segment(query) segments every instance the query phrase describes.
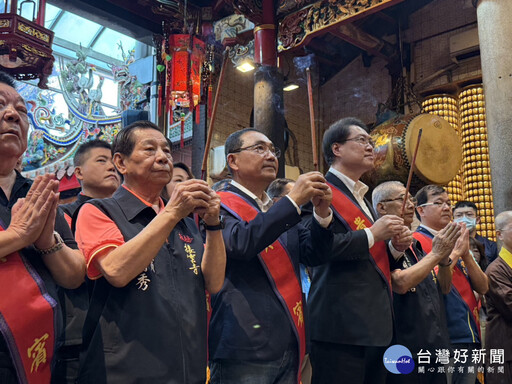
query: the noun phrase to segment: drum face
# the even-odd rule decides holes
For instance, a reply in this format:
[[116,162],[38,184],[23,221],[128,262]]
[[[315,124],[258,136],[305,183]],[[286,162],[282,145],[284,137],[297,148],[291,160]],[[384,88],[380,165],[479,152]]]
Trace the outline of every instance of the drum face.
[[423,130],[414,171],[421,179],[430,184],[444,185],[451,181],[457,174],[462,164],[462,147],[460,139],[456,132],[446,120],[438,116],[429,114],[420,114],[411,121],[407,129],[405,137],[406,145],[406,154],[410,164],[412,160],[417,140],[419,129],[423,127]]
[[364,181],[373,187],[385,181],[394,180],[406,183],[409,170],[417,140],[419,129],[423,128],[422,136],[414,170],[415,175],[424,183],[442,185],[446,184],[456,176],[462,164],[462,147],[458,135],[448,122],[439,116],[427,114],[400,116],[379,125],[370,133],[375,143],[375,169],[365,174]]

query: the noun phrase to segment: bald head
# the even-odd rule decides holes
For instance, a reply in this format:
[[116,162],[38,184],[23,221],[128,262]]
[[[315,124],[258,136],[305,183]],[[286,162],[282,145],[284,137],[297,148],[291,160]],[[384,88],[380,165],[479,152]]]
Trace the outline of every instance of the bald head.
[[502,242],[503,246],[510,252],[512,252],[512,211],[504,211],[497,216],[495,220],[496,232],[498,239]]
[[501,231],[511,223],[512,223],[512,211],[505,211],[496,216],[495,225],[497,231]]

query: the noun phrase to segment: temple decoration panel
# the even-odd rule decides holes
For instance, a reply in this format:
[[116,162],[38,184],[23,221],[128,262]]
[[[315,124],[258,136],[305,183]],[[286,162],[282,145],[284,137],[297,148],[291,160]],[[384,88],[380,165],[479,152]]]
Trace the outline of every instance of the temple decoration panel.
[[331,28],[336,28],[342,23],[351,22],[359,18],[381,10],[404,0],[344,0],[340,1],[320,1],[313,4],[291,14],[283,18],[279,24],[278,37],[278,48],[279,52],[294,49],[306,43],[315,35],[326,33]]

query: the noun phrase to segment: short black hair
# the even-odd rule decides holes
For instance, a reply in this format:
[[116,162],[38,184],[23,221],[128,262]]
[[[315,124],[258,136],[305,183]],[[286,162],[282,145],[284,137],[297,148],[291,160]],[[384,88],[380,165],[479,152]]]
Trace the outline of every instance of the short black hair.
[[430,195],[431,196],[435,196],[440,195],[446,192],[446,191],[443,187],[436,185],[426,185],[417,192],[415,196],[417,202],[417,206],[420,206],[428,202],[429,193]]
[[241,139],[241,136],[248,132],[258,132],[263,133],[257,129],[252,127],[248,127],[234,132],[234,133],[230,134],[226,140],[224,147],[225,151],[226,164],[229,171],[233,173],[228,164],[227,157],[229,154],[233,153],[242,147],[243,143]]
[[478,209],[475,203],[474,203],[470,201],[464,201],[464,200],[456,203],[453,209],[453,211],[454,211],[459,208],[461,208],[468,207],[473,209],[478,216]]
[[350,133],[350,126],[354,125],[362,128],[367,132],[369,132],[368,127],[360,120],[354,117],[347,117],[339,120],[332,124],[323,135],[323,141],[322,145],[324,154],[325,161],[331,166],[334,161],[335,157],[332,151],[332,145],[335,143],[341,143],[345,142],[348,137]]
[[111,150],[111,145],[107,142],[99,139],[95,139],[86,142],[80,145],[74,157],[74,167],[82,166],[86,160],[89,151],[95,148],[103,148]]
[[0,71],[0,82],[9,86],[16,89],[16,84],[14,78],[8,74],[2,71]]
[[194,177],[191,170],[190,169],[185,163],[181,162],[175,162],[177,163],[173,163],[173,168],[179,168],[184,170],[187,174],[190,179],[193,179]]
[[283,196],[283,193],[287,184],[296,182],[294,180],[286,178],[279,178],[272,181],[272,182],[267,189],[267,193],[271,199],[281,197]]
[[116,152],[126,156],[131,155],[135,146],[135,142],[133,140],[133,132],[138,129],[154,129],[161,132],[160,128],[152,122],[144,120],[140,120],[132,123],[119,131],[114,140],[112,146],[112,157]]
[[252,132],[252,131],[261,133],[261,131],[257,129],[252,127],[248,127],[235,132],[228,136],[225,143],[225,153],[226,159],[229,154],[234,152],[242,147],[243,143],[241,139],[241,136],[248,132]]

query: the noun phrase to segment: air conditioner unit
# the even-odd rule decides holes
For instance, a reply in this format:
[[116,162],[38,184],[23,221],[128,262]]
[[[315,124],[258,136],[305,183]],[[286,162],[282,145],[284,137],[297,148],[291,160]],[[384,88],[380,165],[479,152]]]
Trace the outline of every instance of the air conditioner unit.
[[452,60],[457,63],[464,60],[475,57],[480,55],[478,31],[477,27],[458,34],[451,36],[449,40],[450,48],[450,56]]

